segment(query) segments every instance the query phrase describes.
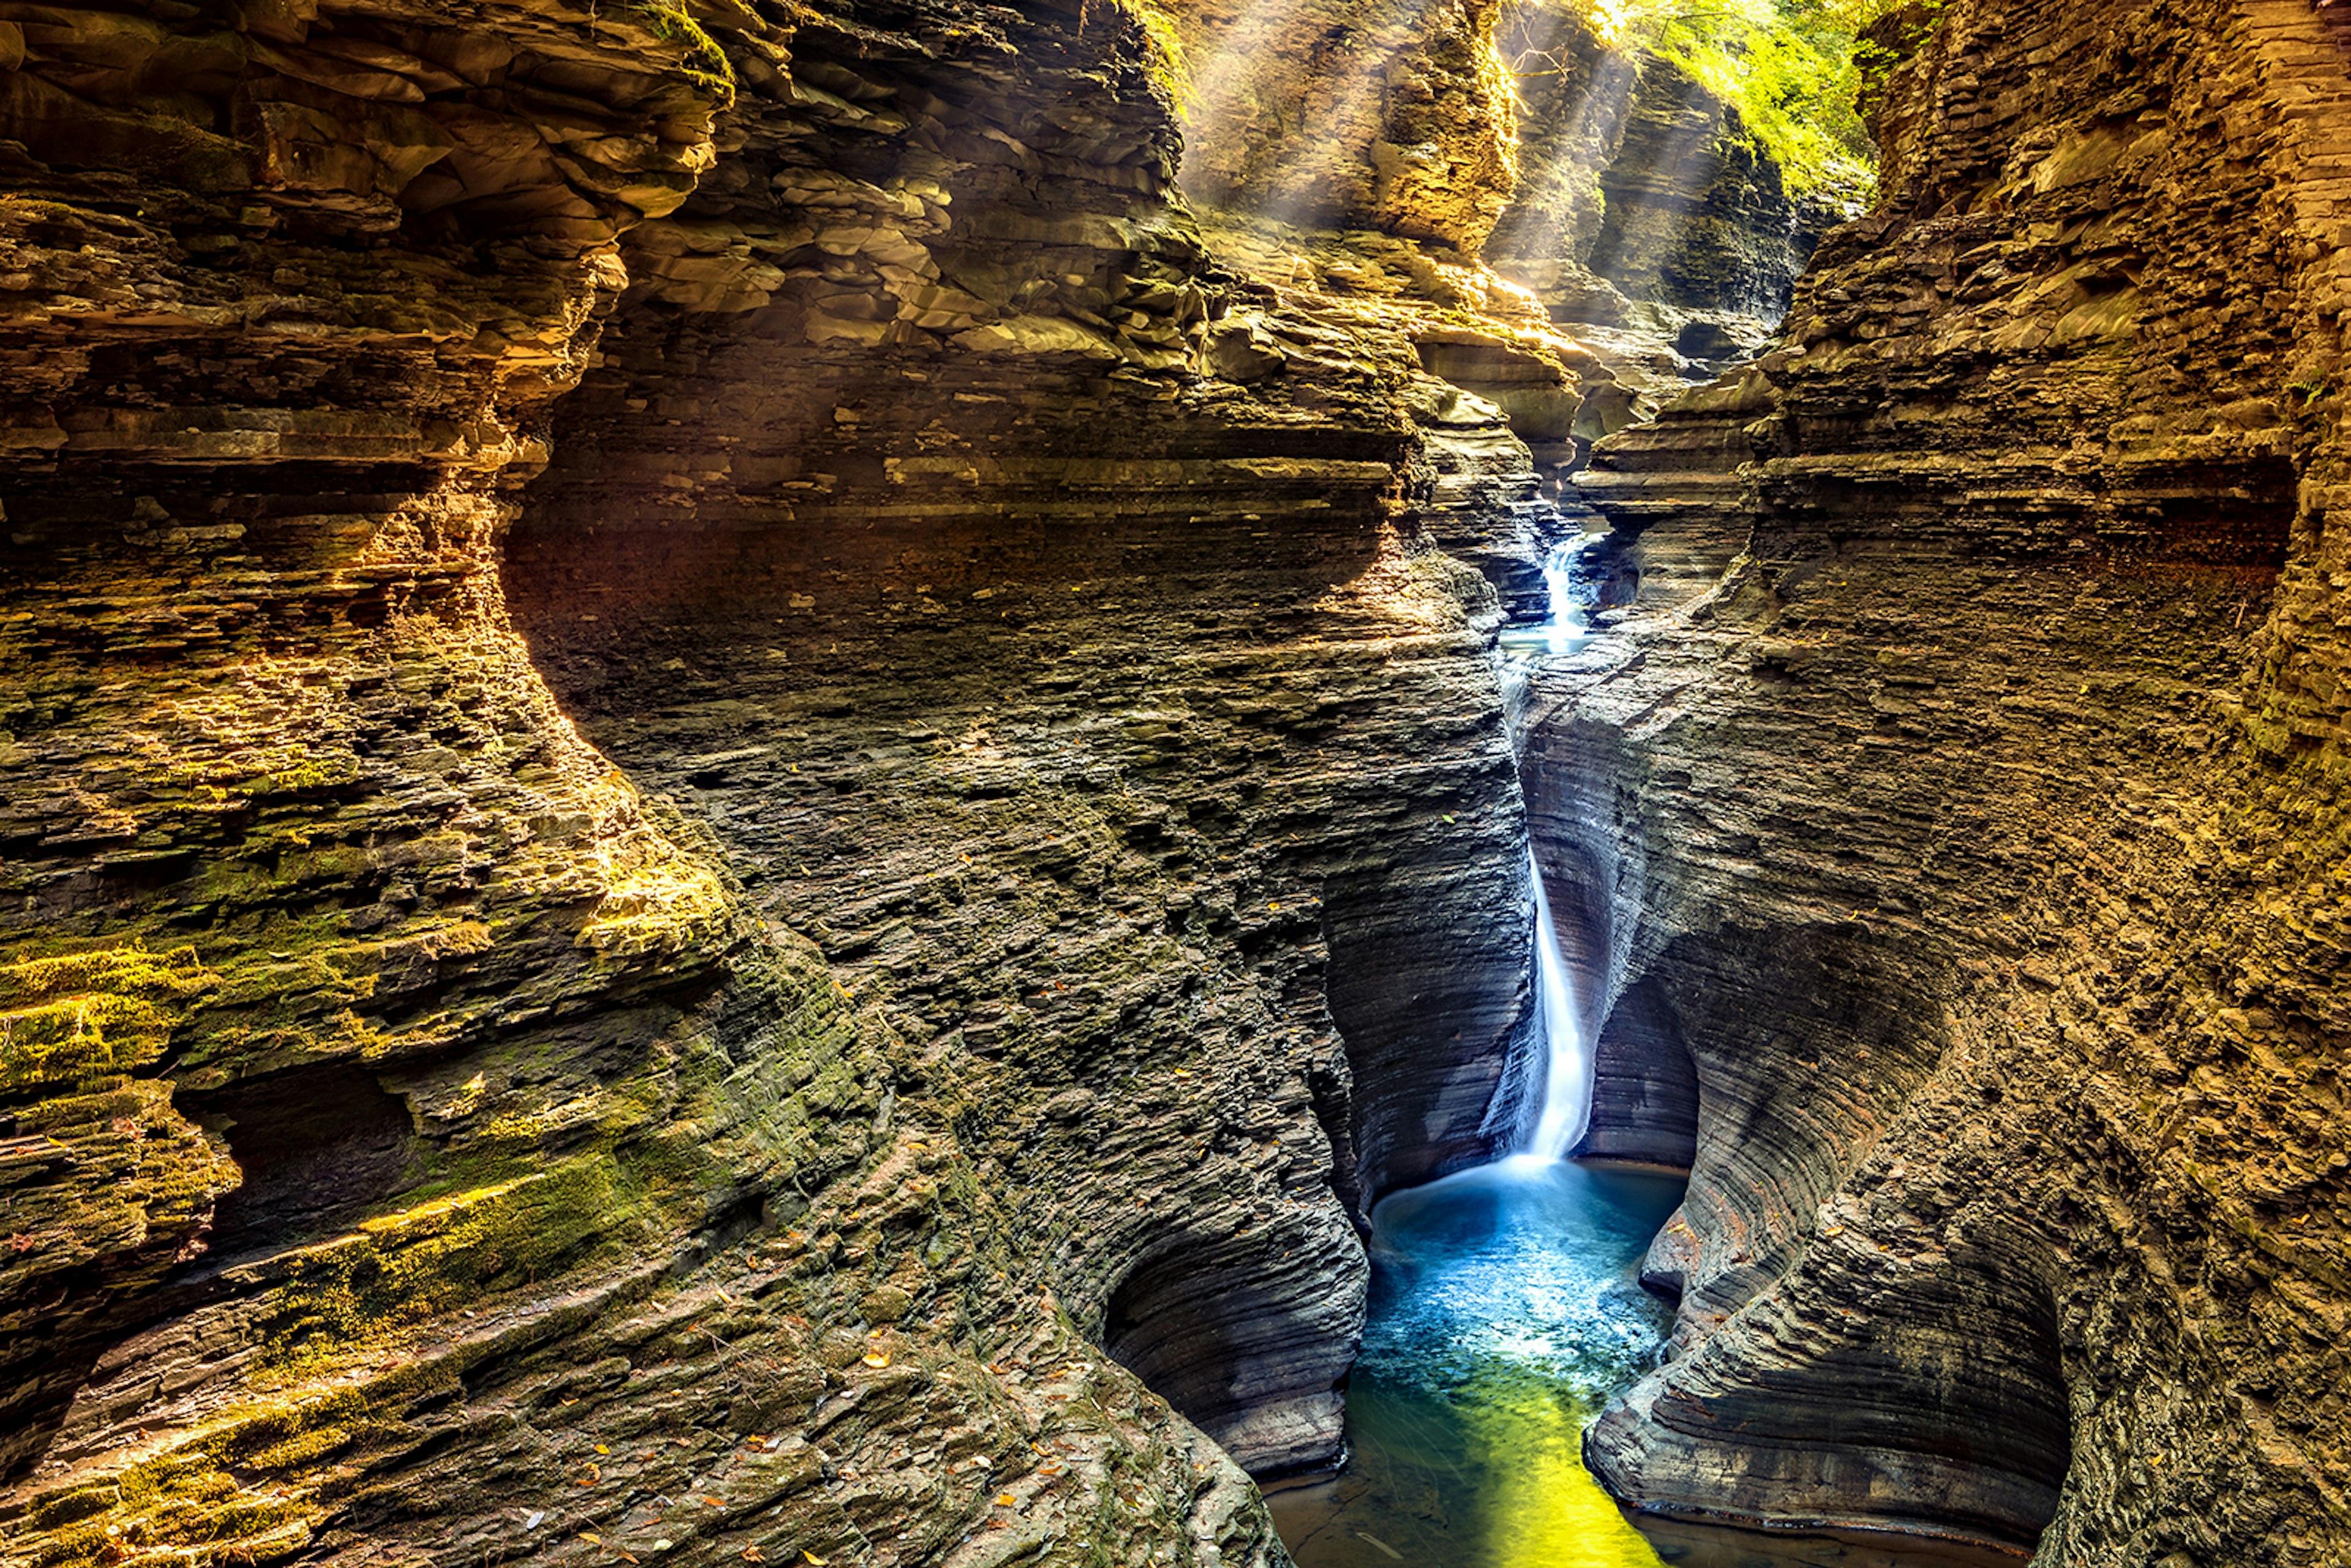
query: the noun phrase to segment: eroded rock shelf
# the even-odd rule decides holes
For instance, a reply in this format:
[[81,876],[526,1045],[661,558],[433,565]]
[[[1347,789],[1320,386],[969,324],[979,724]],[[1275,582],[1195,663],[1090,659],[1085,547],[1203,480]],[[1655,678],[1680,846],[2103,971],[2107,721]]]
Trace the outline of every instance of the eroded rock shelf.
[[[2351,1558],[2351,1145],[2346,1134],[2344,330],[2351,26],[2312,0],[1969,0],[1881,12],[1863,57],[1877,190],[1813,190],[1625,7],[919,0],[312,0],[0,6],[0,1563],[1284,1563],[1259,1486],[1333,1465],[1365,1309],[1372,1206],[1509,1145],[1535,1038],[1531,844],[1599,1061],[1587,1153],[1689,1170],[1641,1274],[1675,1309],[1665,1360],[1598,1417],[1585,1451],[1597,1479],[1651,1519],[1988,1551],[2055,1568],[2322,1568]],[[1527,660],[1499,643],[1542,619],[1555,547],[1602,531],[1567,574],[1587,635]]]

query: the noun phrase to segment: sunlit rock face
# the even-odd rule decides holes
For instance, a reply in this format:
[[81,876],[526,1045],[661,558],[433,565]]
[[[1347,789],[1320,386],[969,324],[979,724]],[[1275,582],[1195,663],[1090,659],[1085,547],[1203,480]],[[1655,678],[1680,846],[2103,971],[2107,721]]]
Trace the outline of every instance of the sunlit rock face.
[[1333,231],[1436,243],[1465,256],[1482,256],[1540,298],[1555,322],[1613,332],[1632,329],[1661,369],[1722,363],[1753,352],[1788,306],[1795,277],[1854,192],[1797,198],[1732,111],[1670,62],[1604,32],[1574,0],[1423,7],[1291,0],[1255,6],[1186,0],[1165,8],[1165,29],[1178,41],[1162,62],[1186,129],[1182,186],[1192,202],[1228,218],[1305,230],[1301,252]]
[[1832,238],[1790,316],[1784,349],[1599,452],[1585,493],[1620,530],[1615,576],[1640,588],[1585,665],[1536,693],[1529,811],[1586,930],[1571,946],[1602,1042],[1594,1146],[1696,1155],[1690,1197],[1649,1257],[1650,1277],[1682,1295],[1672,1361],[1597,1426],[1587,1452],[1607,1485],[1642,1507],[1790,1522],[1836,1521],[2032,1546],[2051,1564],[2323,1564],[2350,1552],[2342,1337],[2351,1227],[2343,1079],[2344,528],[2337,183],[2351,92],[2341,31],[2308,4],[2043,6],[1955,0],[1886,85],[1883,207]]
[[[671,1250],[762,1183],[844,1157],[793,1091],[855,1075],[856,1034],[797,949],[763,941],[721,882],[559,714],[504,618],[494,560],[519,476],[542,463],[545,407],[575,380],[621,282],[612,237],[678,200],[712,157],[713,93],[693,57],[633,14],[603,25],[496,5],[455,17],[43,11],[7,22],[0,353],[6,378],[5,700],[0,1157],[0,1469],[33,1477],[15,1505],[101,1545],[127,1516],[91,1500],[138,1454],[158,1467],[141,1510],[201,1513],[136,1539],[245,1538],[321,1519],[307,1491],[234,1522],[207,1511],[232,1457],[277,1445],[377,1445],[253,1391],[406,1354],[473,1297]],[[806,1001],[750,1022],[724,999],[738,985]],[[348,1396],[384,1423],[420,1395],[366,1384]]]
[[1491,0],[1435,6],[1375,0],[1281,0],[1261,5],[1219,0],[1180,0],[1165,8],[1180,43],[1177,91],[1187,130],[1183,180],[1187,195],[1205,204],[1284,222],[1323,227],[1358,227],[1443,243],[1475,255],[1510,198],[1516,174],[1512,82],[1494,41],[1499,8]]
[[1113,11],[982,12],[948,5],[726,23],[632,7],[43,13],[5,26],[6,298],[5,858],[0,1529],[44,1562],[653,1552],[714,1560],[1002,1561],[1051,1543],[1092,1560],[1264,1562],[1279,1551],[1246,1477],[1327,1462],[1363,1303],[1354,1205],[1487,1151],[1486,1105],[1524,1012],[1525,912],[1488,907],[1524,838],[1488,635],[1501,609],[1480,574],[1430,546],[1510,533],[1535,481],[1499,409],[1460,404],[1401,331],[1221,276],[1169,197],[1176,142],[1137,26]]
[[1677,340],[1694,318],[1699,324],[1678,347],[1692,361],[1721,361],[1751,354],[1788,308],[1796,277],[1854,193],[1790,193],[1779,166],[1759,149],[1737,115],[1670,62],[1605,38],[1578,4],[1521,0],[1504,8],[1497,32],[1498,47],[1513,72],[1519,105],[1518,182],[1484,251],[1494,267],[1536,291],[1557,321],[1608,330],[1642,325]]

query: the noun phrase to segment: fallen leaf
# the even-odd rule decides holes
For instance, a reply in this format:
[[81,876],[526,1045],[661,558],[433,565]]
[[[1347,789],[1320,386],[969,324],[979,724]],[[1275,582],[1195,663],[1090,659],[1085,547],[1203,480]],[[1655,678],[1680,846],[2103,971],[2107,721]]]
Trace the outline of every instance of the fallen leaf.
[[723,1508],[725,1504],[723,1500],[705,1495],[699,1500],[707,1506],[717,1508]]
[[1018,1500],[1013,1494],[1008,1492],[998,1494],[995,1500],[997,1507],[1012,1507],[1017,1505]]
[[596,1444],[593,1450],[600,1455],[609,1455],[610,1449],[605,1444]]
[[579,1538],[592,1543],[601,1544],[602,1538],[595,1532],[581,1531]]
[[740,1554],[742,1561],[757,1563],[765,1562],[763,1550],[755,1544],[746,1547]]
[[814,1565],[814,1568],[825,1568],[828,1560],[803,1548],[802,1555],[808,1564]]
[[885,1353],[877,1352],[865,1354],[862,1359],[866,1366],[873,1368],[885,1368],[891,1364],[891,1357]]

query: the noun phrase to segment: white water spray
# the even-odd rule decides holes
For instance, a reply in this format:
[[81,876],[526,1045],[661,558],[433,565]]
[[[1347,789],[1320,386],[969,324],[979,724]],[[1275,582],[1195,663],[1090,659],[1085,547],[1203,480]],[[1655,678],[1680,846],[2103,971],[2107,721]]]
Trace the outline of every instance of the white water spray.
[[1541,568],[1547,589],[1548,617],[1541,623],[1505,627],[1500,639],[1504,648],[1523,657],[1562,656],[1577,653],[1589,643],[1592,634],[1584,607],[1575,599],[1573,585],[1579,558],[1600,536],[1576,536],[1557,544],[1547,553]]
[[1541,870],[1531,851],[1528,862],[1536,912],[1538,997],[1538,1018],[1542,1071],[1541,1113],[1521,1152],[1547,1163],[1563,1158],[1583,1133],[1589,1108],[1587,1064],[1576,1018],[1571,979],[1562,956]]

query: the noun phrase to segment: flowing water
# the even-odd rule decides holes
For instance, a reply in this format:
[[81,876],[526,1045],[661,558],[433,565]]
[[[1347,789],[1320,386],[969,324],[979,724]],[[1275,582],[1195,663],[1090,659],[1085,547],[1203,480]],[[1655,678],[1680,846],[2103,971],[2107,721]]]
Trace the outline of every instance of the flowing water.
[[1562,958],[1543,879],[1530,850],[1529,872],[1536,914],[1536,969],[1543,1078],[1539,1118],[1522,1151],[1542,1161],[1562,1160],[1583,1134],[1589,1114],[1591,1070],[1575,1016],[1571,977]]
[[1652,1364],[1668,1314],[1637,1286],[1636,1270],[1650,1240],[1681,1199],[1682,1177],[1652,1171],[1587,1166],[1562,1158],[1584,1130],[1591,1075],[1541,877],[1530,856],[1538,937],[1536,961],[1541,1111],[1517,1155],[1386,1197],[1374,1210],[1369,1322],[1348,1392],[1349,1465],[1336,1479],[1271,1497],[1277,1524],[1301,1568],[1383,1568],[1395,1562],[1462,1568],[1656,1568],[1660,1560],[1582,1465],[1581,1435],[1603,1404]]
[[1550,613],[1545,621],[1536,624],[1506,626],[1499,634],[1500,646],[1522,659],[1571,654],[1581,651],[1592,639],[1587,614],[1572,592],[1571,580],[1579,555],[1593,544],[1596,536],[1580,536],[1561,542],[1550,550],[1541,567],[1549,592]]
[[1682,1198],[1681,1175],[1564,1160],[1588,1121],[1591,1070],[1539,871],[1530,856],[1537,925],[1538,1045],[1527,1070],[1541,1072],[1540,1109],[1516,1155],[1385,1198],[1373,1212],[1372,1275],[1364,1343],[1348,1384],[1346,1466],[1337,1476],[1270,1496],[1274,1521],[1301,1568],[2019,1568],[2021,1558],[1886,1537],[1823,1531],[1755,1533],[1646,1518],[1637,1531],[1583,1465],[1582,1434],[1602,1407],[1653,1364],[1670,1315],[1636,1283],[1646,1249]]

